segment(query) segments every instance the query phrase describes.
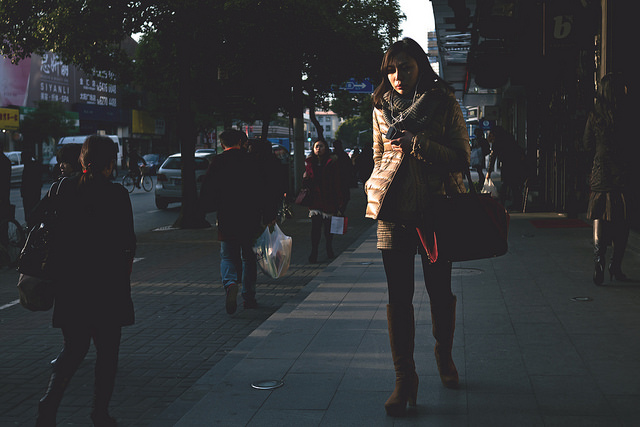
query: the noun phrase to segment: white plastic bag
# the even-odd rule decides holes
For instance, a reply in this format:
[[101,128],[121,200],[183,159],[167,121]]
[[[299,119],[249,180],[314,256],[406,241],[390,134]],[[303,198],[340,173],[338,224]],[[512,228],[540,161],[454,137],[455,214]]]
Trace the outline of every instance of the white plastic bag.
[[257,256],[257,262],[263,272],[273,278],[278,278],[284,275],[288,270],[290,263],[292,247],[292,237],[286,236],[276,224],[272,233],[267,226],[265,230],[257,240],[253,249]]
[[492,180],[489,178],[485,180],[484,185],[481,191],[481,193],[490,193],[492,198],[498,198],[498,192],[496,187]]

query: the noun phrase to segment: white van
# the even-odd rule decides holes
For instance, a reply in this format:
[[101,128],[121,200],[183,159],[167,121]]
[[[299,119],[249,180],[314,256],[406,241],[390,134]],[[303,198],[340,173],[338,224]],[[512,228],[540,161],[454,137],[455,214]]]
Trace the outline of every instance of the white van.
[[[84,142],[90,135],[82,135],[80,136],[69,136],[63,137],[58,141],[57,149],[59,149],[62,145],[67,144],[83,144]],[[123,150],[122,143],[117,135],[103,135],[113,140],[116,144],[118,148],[118,152],[116,164],[116,169],[122,166]],[[50,171],[57,173],[57,169],[58,163],[55,155],[50,159],[49,165]],[[113,173],[117,175],[117,170]]]

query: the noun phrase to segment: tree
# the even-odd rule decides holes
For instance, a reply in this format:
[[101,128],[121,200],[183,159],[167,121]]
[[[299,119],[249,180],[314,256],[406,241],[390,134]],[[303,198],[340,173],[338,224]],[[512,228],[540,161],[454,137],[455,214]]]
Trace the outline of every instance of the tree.
[[357,146],[371,145],[372,137],[372,125],[371,114],[366,119],[362,116],[353,117],[344,121],[337,130],[336,134],[336,138],[340,139],[348,146],[354,147]]
[[35,146],[50,138],[57,140],[63,136],[71,134],[74,127],[73,119],[70,118],[62,104],[56,102],[46,101],[39,101],[37,108],[27,113],[21,121],[21,130],[24,140],[25,148],[35,149]]
[[4,18],[0,25],[0,32],[3,36],[1,52],[16,62],[34,53],[55,51],[65,62],[75,64],[86,72],[96,74],[104,70],[110,71],[120,84],[131,80],[132,59],[126,52],[122,43],[130,34],[152,32],[160,33],[162,46],[175,55],[178,66],[176,71],[177,93],[177,133],[183,157],[183,201],[180,215],[175,225],[185,228],[205,227],[204,213],[197,209],[197,198],[195,178],[195,133],[193,125],[192,102],[193,81],[192,64],[201,52],[213,50],[222,43],[217,26],[212,17],[222,16],[224,2],[207,0],[167,0],[163,1],[145,0],[126,2],[110,0],[68,0],[64,2],[53,2],[46,0],[0,0],[0,13]]

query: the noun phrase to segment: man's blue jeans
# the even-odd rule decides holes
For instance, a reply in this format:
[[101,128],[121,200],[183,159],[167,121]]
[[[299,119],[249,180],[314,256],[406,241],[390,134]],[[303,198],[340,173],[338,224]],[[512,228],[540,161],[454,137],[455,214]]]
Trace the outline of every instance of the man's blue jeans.
[[253,241],[223,241],[221,244],[221,271],[222,281],[225,289],[232,283],[240,284],[242,281],[242,295],[245,300],[250,300],[255,299],[255,289],[257,277],[257,262],[256,255],[253,250]]

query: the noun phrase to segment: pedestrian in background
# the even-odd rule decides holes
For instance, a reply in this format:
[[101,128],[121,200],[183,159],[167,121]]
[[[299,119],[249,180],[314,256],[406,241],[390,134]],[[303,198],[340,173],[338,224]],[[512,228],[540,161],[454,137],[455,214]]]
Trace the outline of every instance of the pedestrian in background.
[[49,193],[55,194],[58,187],[62,179],[67,178],[76,177],[82,174],[82,166],[80,162],[80,157],[82,149],[82,144],[64,144],[57,152],[56,156],[58,163],[59,171],[59,175],[51,187],[51,191],[40,200],[30,212],[29,216],[26,219],[27,225],[30,229],[44,220],[46,210],[49,206]]
[[241,147],[247,138],[243,131],[232,129],[224,131],[219,137],[224,151],[213,158],[204,179],[200,195],[200,204],[206,212],[217,212],[218,239],[221,243],[220,251],[221,259],[220,268],[225,295],[225,307],[228,314],[234,314],[237,309],[238,286],[242,283],[243,304],[245,309],[257,308],[256,294],[257,260],[253,249],[256,239],[264,229],[264,224],[274,225],[277,211],[269,200],[267,185],[268,181],[256,156],[250,154]]
[[479,180],[478,181],[478,185],[481,191],[484,184],[485,177],[483,171],[485,167],[486,160],[486,156],[490,154],[490,144],[484,136],[484,132],[479,128],[475,128],[474,133],[475,137],[472,142],[471,153],[471,167],[477,172]]
[[311,190],[312,197],[308,215],[311,219],[311,252],[308,259],[310,263],[316,263],[318,258],[318,250],[323,228],[325,240],[327,257],[331,259],[335,257],[332,245],[333,236],[330,232],[332,216],[342,216],[344,211],[344,189],[340,179],[340,173],[337,158],[330,153],[327,143],[323,140],[314,141],[312,153],[306,158],[302,186]]
[[512,202],[510,208],[513,211],[522,211],[523,186],[527,177],[525,154],[523,149],[519,146],[514,137],[501,126],[497,126],[491,129],[488,140],[491,144],[491,150],[488,169],[485,179],[490,179],[497,160],[501,162],[500,171],[502,184],[499,191],[499,200],[503,206],[506,206],[506,201],[510,198]]
[[80,159],[83,169],[83,174],[63,180],[56,197],[55,251],[51,251],[50,262],[55,283],[57,283],[53,316],[53,327],[62,329],[64,346],[54,365],[47,392],[39,402],[36,426],[55,426],[57,411],[65,390],[87,353],[92,339],[96,348],[95,378],[91,418],[95,426],[116,426],[116,420],[109,415],[108,408],[115,385],[122,326],[134,324],[134,309],[131,297],[130,276],[136,244],[133,222],[133,214],[128,192],[119,184],[112,183],[109,179],[116,162],[113,140],[102,136],[91,136],[83,143]]
[[588,117],[583,138],[585,147],[593,156],[590,184],[591,191],[587,211],[587,218],[593,220],[594,266],[593,280],[596,285],[603,285],[604,277],[607,245],[613,244],[613,252],[609,268],[610,280],[626,281],[627,277],[622,271],[621,266],[630,231],[631,201],[628,192],[633,181],[634,163],[638,161],[637,148],[638,143],[632,134],[633,120],[632,116],[633,111],[625,82],[621,74],[610,73],[603,77],[598,86],[594,108]]
[[415,369],[414,354],[415,321],[413,304],[414,288],[414,260],[417,250],[421,256],[424,280],[430,300],[433,334],[436,341],[435,356],[442,383],[449,388],[458,388],[458,373],[452,358],[452,349],[455,325],[456,298],[451,289],[451,262],[440,258],[432,263],[421,244],[417,230],[428,213],[432,195],[466,193],[462,171],[469,168],[470,144],[465,122],[451,86],[435,74],[423,49],[413,39],[405,38],[391,46],[384,56],[380,67],[381,81],[373,93],[373,146],[376,178],[370,178],[366,185],[368,203],[366,216],[378,220],[378,248],[381,252],[388,285],[389,303],[387,307],[388,332],[396,376],[395,389],[384,405],[389,416],[404,416],[407,404],[415,407],[419,380]]
[[82,170],[79,157],[81,153],[82,145],[78,144],[65,144],[57,151],[57,159],[58,161],[60,174],[64,177],[70,177],[81,174]]
[[24,168],[23,170],[20,191],[23,202],[24,215],[26,224],[30,222],[30,215],[40,200],[42,188],[42,169],[40,164],[35,158],[32,151],[27,149],[23,151],[21,155]]

